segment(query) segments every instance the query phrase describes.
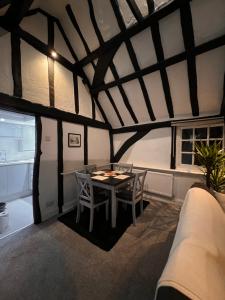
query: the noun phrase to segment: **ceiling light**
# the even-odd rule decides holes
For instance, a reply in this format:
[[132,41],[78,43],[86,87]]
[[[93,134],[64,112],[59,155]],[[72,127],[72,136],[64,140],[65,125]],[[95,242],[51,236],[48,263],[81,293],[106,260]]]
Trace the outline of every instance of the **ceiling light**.
[[57,54],[53,49],[51,52],[52,59],[53,57],[54,59],[57,58],[58,55]]

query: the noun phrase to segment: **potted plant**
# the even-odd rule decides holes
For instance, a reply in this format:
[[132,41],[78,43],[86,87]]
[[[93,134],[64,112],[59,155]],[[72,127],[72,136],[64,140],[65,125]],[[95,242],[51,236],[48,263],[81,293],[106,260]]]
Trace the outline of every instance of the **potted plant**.
[[225,167],[223,166],[217,166],[212,172],[210,178],[210,183],[214,191],[215,196],[216,198],[221,204],[223,207],[225,204]]
[[205,143],[201,142],[195,145],[195,150],[196,160],[198,164],[199,165],[203,167],[203,171],[206,178],[206,184],[209,189],[211,187],[212,179],[213,178],[215,179],[216,173],[218,176],[222,174],[221,172],[220,174],[220,169],[224,169],[225,158],[225,154],[223,150],[221,150],[221,142],[215,142],[211,145],[206,145]]

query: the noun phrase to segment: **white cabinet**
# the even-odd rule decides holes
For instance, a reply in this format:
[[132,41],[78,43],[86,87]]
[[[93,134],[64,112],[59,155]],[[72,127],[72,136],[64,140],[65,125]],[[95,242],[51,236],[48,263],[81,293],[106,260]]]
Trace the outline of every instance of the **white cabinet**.
[[3,198],[7,196],[8,190],[8,185],[7,181],[8,183],[7,176],[7,166],[4,166],[0,167],[0,202],[2,202]]
[[31,170],[34,168],[30,169],[30,167],[34,164],[28,163],[23,163],[19,164],[12,164],[1,166],[0,167],[0,202],[13,200],[19,198],[28,196],[32,194],[32,186],[30,186],[31,176]]

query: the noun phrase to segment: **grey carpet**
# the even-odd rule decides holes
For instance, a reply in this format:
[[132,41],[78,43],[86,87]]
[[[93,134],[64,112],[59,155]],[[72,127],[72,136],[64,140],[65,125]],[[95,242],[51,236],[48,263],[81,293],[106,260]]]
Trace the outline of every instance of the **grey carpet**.
[[142,216],[138,218],[137,226],[130,226],[112,250],[108,252],[103,251],[62,224],[57,221],[47,222],[38,226],[34,225],[0,241],[0,300],[7,300],[70,300],[74,299],[85,300],[127,300],[153,300],[157,281],[165,265],[172,243],[179,215],[179,206],[152,201]]

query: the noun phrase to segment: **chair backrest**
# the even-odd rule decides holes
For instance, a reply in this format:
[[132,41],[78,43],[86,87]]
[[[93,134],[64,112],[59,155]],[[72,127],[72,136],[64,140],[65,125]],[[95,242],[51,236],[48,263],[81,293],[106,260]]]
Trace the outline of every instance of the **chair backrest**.
[[121,171],[130,172],[130,173],[132,172],[133,164],[125,163],[118,163],[114,165],[114,169],[117,170]]
[[86,174],[77,172],[75,174],[77,181],[79,189],[79,199],[91,203],[89,204],[93,203],[94,198],[93,195],[93,187],[91,179],[90,174]]
[[84,169],[86,173],[91,173],[97,170],[97,165],[95,164],[91,164],[87,165],[84,165]]
[[143,172],[136,173],[135,176],[133,188],[133,192],[132,199],[135,203],[136,202],[141,199],[142,199],[144,186],[144,182],[146,177],[147,171],[143,171]]

